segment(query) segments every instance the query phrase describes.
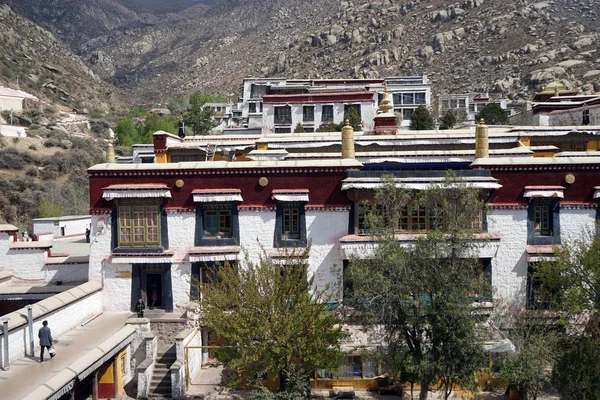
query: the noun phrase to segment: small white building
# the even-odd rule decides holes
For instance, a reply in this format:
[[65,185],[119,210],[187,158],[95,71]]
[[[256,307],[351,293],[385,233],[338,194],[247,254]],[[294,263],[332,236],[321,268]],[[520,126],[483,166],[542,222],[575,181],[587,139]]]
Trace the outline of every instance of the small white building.
[[39,218],[33,220],[33,233],[39,235],[51,233],[55,237],[60,237],[78,235],[86,235],[86,229],[89,229],[91,224],[91,216],[87,215],[81,215],[79,216],[65,216],[61,217]]
[[38,98],[30,94],[23,91],[0,86],[0,111],[6,110],[21,111],[23,110],[23,103],[25,99],[29,99],[34,101],[38,101]]

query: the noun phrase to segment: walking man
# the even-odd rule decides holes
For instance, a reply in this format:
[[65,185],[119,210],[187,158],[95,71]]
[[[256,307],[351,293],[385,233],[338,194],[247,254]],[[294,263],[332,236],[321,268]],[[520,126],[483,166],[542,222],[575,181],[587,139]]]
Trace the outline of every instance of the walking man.
[[43,327],[39,329],[38,335],[40,342],[41,351],[40,356],[40,363],[42,363],[44,359],[44,349],[48,349],[51,359],[56,355],[51,353],[50,350],[53,344],[53,341],[50,328],[48,327],[48,323],[45,319],[42,323]]

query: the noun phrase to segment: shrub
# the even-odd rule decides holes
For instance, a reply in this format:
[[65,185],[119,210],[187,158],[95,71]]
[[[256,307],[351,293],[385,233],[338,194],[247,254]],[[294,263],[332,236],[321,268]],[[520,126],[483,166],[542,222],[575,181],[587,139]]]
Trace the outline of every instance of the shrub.
[[42,127],[40,126],[42,125],[36,124],[32,124],[29,126],[29,130],[37,130]]
[[29,149],[34,151],[38,150],[37,146],[34,144],[33,144],[29,146]]
[[0,169],[22,170],[30,163],[31,159],[28,155],[21,153],[14,149],[7,149],[0,153]]

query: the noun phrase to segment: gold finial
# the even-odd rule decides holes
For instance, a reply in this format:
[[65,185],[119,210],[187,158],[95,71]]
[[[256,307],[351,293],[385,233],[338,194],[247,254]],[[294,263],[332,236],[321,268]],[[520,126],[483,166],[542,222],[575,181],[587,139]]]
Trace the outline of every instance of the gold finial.
[[480,118],[480,125],[485,125],[485,123],[483,118]]
[[106,153],[106,162],[108,163],[112,163],[116,162],[114,147],[112,142],[112,138],[108,140],[108,141]]
[[390,100],[389,95],[387,84],[388,83],[384,82],[384,92],[381,103],[380,103],[378,108],[382,113],[386,113],[390,111],[393,107]]
[[350,122],[349,119],[346,119],[345,122],[345,126],[350,126]]

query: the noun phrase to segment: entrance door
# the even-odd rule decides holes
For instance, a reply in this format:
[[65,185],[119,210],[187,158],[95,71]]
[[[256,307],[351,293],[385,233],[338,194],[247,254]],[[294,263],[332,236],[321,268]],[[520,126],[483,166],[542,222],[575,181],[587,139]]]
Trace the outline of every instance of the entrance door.
[[146,273],[146,291],[148,302],[148,308],[164,308],[163,299],[162,280],[162,274],[156,273]]

